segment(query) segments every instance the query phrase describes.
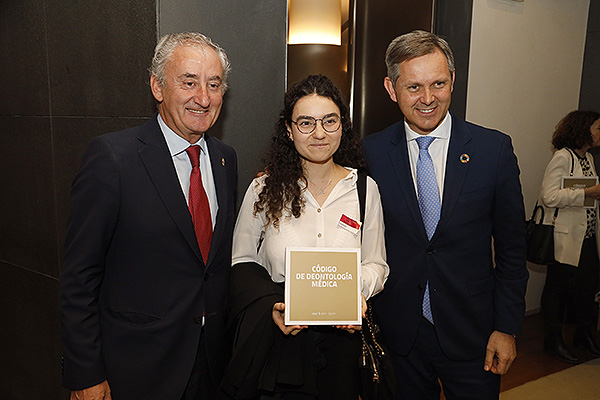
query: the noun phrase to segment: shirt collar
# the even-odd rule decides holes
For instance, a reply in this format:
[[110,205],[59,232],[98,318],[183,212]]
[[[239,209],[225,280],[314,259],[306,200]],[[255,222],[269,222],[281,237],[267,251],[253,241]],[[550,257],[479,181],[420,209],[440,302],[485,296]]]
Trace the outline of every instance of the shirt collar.
[[[186,140],[177,134],[165,123],[160,114],[158,116],[158,121],[159,125],[167,144],[171,157],[176,156],[185,151],[191,144]],[[199,145],[203,153],[207,153],[206,142],[203,134],[202,137],[193,145]]]
[[[450,135],[452,123],[452,119],[451,115],[448,111],[445,117],[437,128],[427,135],[441,139],[449,139]],[[421,137],[424,135],[419,134],[410,128],[405,118],[404,125],[406,134],[406,138],[407,142],[412,141],[419,137]]]

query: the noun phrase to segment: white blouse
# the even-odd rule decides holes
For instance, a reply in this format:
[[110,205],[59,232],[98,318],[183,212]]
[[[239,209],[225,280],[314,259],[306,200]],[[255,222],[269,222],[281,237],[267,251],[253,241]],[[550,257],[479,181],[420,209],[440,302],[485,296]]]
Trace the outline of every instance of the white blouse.
[[279,229],[275,229],[271,224],[265,229],[266,222],[265,213],[254,216],[254,205],[264,185],[265,175],[253,180],[246,193],[236,223],[233,239],[233,265],[245,262],[256,262],[266,269],[274,282],[285,282],[285,247],[360,247],[362,260],[361,279],[361,291],[367,299],[381,291],[389,274],[389,267],[386,262],[383,215],[379,192],[376,182],[367,176],[367,189],[362,244],[360,230],[353,231],[340,222],[340,218],[344,215],[356,221],[361,221],[357,191],[357,170],[348,168],[350,173],[338,182],[321,207],[308,190],[304,190],[302,196],[306,204],[300,218],[293,217],[290,212],[284,212],[279,225]]

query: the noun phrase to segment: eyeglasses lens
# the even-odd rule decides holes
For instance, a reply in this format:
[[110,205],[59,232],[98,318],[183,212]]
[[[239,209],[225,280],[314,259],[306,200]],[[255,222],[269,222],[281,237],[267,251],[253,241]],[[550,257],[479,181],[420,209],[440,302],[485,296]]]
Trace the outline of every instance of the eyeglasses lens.
[[340,117],[336,115],[332,115],[334,116],[329,116],[323,119],[317,119],[310,117],[300,118],[295,122],[297,126],[299,131],[306,134],[312,133],[315,129],[317,121],[321,121],[322,126],[325,131],[331,133],[337,131],[339,127],[340,123]]

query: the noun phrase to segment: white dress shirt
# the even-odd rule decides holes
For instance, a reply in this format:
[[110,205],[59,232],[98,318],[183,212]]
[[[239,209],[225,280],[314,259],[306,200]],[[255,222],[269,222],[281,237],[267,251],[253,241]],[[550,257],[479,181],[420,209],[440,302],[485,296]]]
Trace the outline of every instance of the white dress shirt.
[[[449,111],[442,122],[437,128],[427,135],[428,136],[437,138],[429,145],[429,152],[432,158],[433,162],[440,195],[440,202],[442,202],[444,185],[446,163],[452,124],[451,116]],[[422,136],[411,129],[405,119],[404,123],[410,163],[413,180],[415,187],[415,191],[418,196],[416,173],[416,167],[419,154],[419,148],[416,139]]]
[[360,247],[362,260],[361,279],[361,290],[367,299],[382,290],[390,270],[386,262],[383,215],[377,184],[368,176],[362,243],[360,230],[353,232],[345,228],[340,222],[342,214],[360,222],[360,214],[356,183],[358,176],[356,170],[350,169],[348,175],[337,183],[321,207],[308,190],[303,190],[304,208],[300,217],[296,218],[285,212],[280,221],[279,230],[273,228],[272,224],[265,228],[266,222],[264,212],[254,216],[254,204],[263,188],[266,175],[255,179],[250,185],[246,193],[237,220],[233,240],[233,264],[245,262],[256,262],[266,269],[274,282],[285,282],[285,247]]
[[[189,204],[189,194],[190,176],[192,168],[191,162],[188,155],[185,150],[190,146],[189,142],[177,134],[168,127],[160,115],[158,115],[158,123],[164,136],[176,170],[182,190],[188,204]],[[207,144],[203,135],[195,145],[199,145],[201,149],[200,154],[200,168],[202,179],[202,184],[207,195],[210,207],[213,230],[215,225],[218,208],[217,197]]]

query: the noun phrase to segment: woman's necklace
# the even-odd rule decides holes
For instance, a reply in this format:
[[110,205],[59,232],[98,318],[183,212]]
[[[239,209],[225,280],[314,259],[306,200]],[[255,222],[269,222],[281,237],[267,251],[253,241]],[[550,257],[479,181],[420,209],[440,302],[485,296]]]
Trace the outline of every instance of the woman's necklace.
[[334,170],[333,172],[333,168],[331,174],[330,172],[330,177],[326,185],[324,186],[320,186],[310,179],[307,180],[314,185],[319,191],[318,195],[322,195],[326,194],[326,190],[332,183],[332,177]]
[[332,179],[329,179],[328,183],[324,186],[322,187],[316,184],[316,183],[309,179],[309,182],[313,184],[319,191],[318,195],[319,194],[325,194],[325,190],[331,185],[332,181]]

